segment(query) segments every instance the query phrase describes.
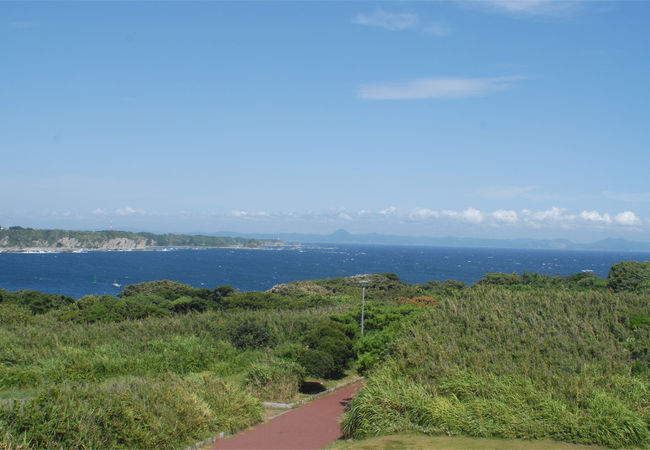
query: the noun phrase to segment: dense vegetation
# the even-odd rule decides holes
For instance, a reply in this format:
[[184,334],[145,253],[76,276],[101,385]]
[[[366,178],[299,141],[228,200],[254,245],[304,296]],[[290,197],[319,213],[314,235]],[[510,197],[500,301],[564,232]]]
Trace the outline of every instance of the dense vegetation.
[[135,243],[139,243],[147,247],[236,247],[259,248],[267,245],[278,244],[280,241],[267,241],[263,240],[233,237],[221,237],[194,235],[168,234],[160,235],[146,232],[138,233],[111,230],[101,231],[74,231],[57,229],[51,230],[42,230],[16,226],[6,229],[0,229],[0,248],[68,248],[93,249],[101,248],[105,244],[114,239],[126,239]]
[[[360,437],[406,431],[457,435],[556,439],[561,441],[630,447],[650,445],[650,319],[647,263],[621,263],[612,267],[607,281],[587,272],[567,277],[550,277],[537,274],[488,274],[472,287],[453,281],[406,285],[393,273],[288,283],[266,292],[235,292],[231,286],[201,289],[166,280],[128,286],[117,296],[87,296],[80,299],[28,291],[0,293],[0,447],[177,447],[223,431],[235,431],[262,419],[261,400],[294,401],[304,378],[337,379],[355,370],[368,376],[366,384],[352,404],[343,424],[349,436]],[[364,338],[359,335],[361,279],[368,281]]]

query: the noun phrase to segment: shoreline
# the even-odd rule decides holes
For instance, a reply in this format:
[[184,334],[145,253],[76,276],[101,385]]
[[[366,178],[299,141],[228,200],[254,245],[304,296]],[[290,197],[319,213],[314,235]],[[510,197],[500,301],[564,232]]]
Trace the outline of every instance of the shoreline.
[[234,246],[171,246],[167,247],[163,246],[151,246],[143,248],[119,248],[115,249],[103,248],[60,248],[44,247],[4,248],[0,248],[0,254],[4,253],[21,254],[48,254],[71,253],[76,253],[80,254],[92,252],[142,252],[147,251],[164,252],[182,250],[196,250],[219,249],[254,250],[274,250],[280,248],[301,248],[302,244],[284,244],[282,245],[269,245],[258,247]]

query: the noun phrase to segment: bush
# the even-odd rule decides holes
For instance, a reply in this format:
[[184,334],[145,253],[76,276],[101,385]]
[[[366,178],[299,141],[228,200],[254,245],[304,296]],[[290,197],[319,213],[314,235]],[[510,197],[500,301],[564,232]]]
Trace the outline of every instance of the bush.
[[650,281],[650,262],[647,261],[642,263],[635,261],[626,261],[613,265],[610,269],[607,280],[609,288],[616,292],[628,291],[635,290],[643,286],[644,288]]
[[337,367],[331,355],[323,351],[319,350],[306,349],[302,351],[301,355],[298,357],[297,361],[304,369],[307,375],[310,375],[319,378],[333,379],[339,377],[341,374],[340,368]]
[[27,290],[20,290],[16,292],[11,292],[0,289],[0,303],[22,305],[28,307],[32,314],[43,314],[51,310],[55,310],[71,304],[75,302],[75,298],[57,294],[45,294],[37,291]]
[[503,285],[508,286],[522,284],[523,282],[522,278],[518,274],[514,273],[510,274],[502,273],[488,273],[475,283],[477,285]]
[[353,341],[345,334],[346,326],[338,322],[329,319],[318,324],[308,332],[304,339],[305,343],[310,349],[324,352],[330,355],[334,364],[334,377],[340,377],[348,366],[348,361],[353,355]]
[[108,295],[98,296],[89,295],[81,298],[74,304],[60,310],[56,314],[60,320],[72,320],[78,322],[85,322],[90,323],[102,321],[105,322],[116,322],[128,319],[140,319],[152,316],[166,316],[170,314],[168,310],[155,305],[151,303],[146,303],[128,298],[116,298]]
[[158,281],[144,282],[126,286],[118,296],[121,298],[132,296],[138,294],[155,295],[171,301],[184,296],[207,298],[210,293],[210,289],[197,289],[192,286],[169,280],[160,280]]
[[256,396],[264,400],[279,401],[291,401],[297,392],[304,379],[304,370],[299,364],[269,356],[268,358],[252,364],[247,373],[246,378],[246,384]]
[[236,348],[243,349],[251,349],[262,348],[270,346],[273,340],[273,338],[267,326],[253,319],[247,319],[235,326],[232,332],[231,341]]
[[301,355],[306,350],[304,345],[294,342],[283,342],[276,347],[273,352],[274,356],[293,362],[297,362]]

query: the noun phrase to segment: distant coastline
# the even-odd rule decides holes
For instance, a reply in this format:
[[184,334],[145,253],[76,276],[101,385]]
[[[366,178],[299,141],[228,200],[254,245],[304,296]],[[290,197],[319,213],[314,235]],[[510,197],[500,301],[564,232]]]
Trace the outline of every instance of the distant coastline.
[[543,239],[521,238],[505,239],[483,238],[473,238],[449,236],[443,237],[392,235],[374,233],[354,234],[342,229],[330,234],[281,233],[277,234],[253,233],[240,233],[225,231],[218,232],[213,235],[264,239],[275,238],[288,242],[299,242],[303,244],[338,245],[376,245],[399,246],[420,246],[446,248],[469,248],[533,250],[588,251],[635,252],[646,253],[650,252],[650,242],[633,241],[617,238],[610,238],[588,243],[576,243],[566,239]]
[[13,227],[6,229],[0,229],[0,253],[81,253],[91,251],[165,251],[165,249],[186,248],[193,249],[216,248],[251,249],[261,249],[272,247],[284,246],[285,242],[275,239],[265,239],[195,235],[139,233],[109,230],[105,231],[80,231],[55,229],[51,230],[43,230],[19,227]]

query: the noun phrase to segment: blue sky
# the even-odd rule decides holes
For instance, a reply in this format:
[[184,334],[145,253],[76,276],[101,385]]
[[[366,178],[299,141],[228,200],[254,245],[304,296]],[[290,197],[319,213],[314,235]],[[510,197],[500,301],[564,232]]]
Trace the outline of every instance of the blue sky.
[[437,236],[570,238],[580,242],[615,236],[650,242],[650,1],[450,1],[351,2],[130,2],[0,2],[0,224],[81,229],[120,229],[187,232],[331,232],[341,227],[350,231]]

